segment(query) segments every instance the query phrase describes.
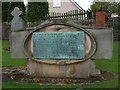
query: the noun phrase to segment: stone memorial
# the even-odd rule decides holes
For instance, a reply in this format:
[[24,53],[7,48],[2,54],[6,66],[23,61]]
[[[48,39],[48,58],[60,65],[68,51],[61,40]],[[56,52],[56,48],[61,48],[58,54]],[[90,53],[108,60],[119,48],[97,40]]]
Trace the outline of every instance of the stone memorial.
[[14,31],[18,30],[22,30],[24,27],[23,21],[22,18],[18,17],[22,14],[22,10],[21,12],[17,6],[16,8],[15,6],[14,11],[11,12],[12,16],[14,16],[12,21],[11,22],[11,30],[15,30]]
[[[100,71],[96,69],[95,64],[93,59],[103,58],[107,59],[111,59],[112,57],[112,47],[113,39],[112,29],[108,28],[102,28],[86,26],[81,26],[78,24],[74,23],[70,21],[61,21],[57,20],[49,21],[45,21],[45,23],[41,23],[40,25],[34,27],[24,28],[23,29],[23,25],[22,20],[18,20],[16,21],[12,20],[11,29],[11,39],[10,37],[11,54],[13,58],[28,58],[28,63],[27,68],[31,76],[32,75],[42,77],[46,77],[75,78],[87,78],[95,75],[100,74]],[[16,15],[18,19],[20,14],[21,13],[17,13],[19,11],[15,11]],[[16,23],[20,23],[19,24],[21,28],[17,27]]]

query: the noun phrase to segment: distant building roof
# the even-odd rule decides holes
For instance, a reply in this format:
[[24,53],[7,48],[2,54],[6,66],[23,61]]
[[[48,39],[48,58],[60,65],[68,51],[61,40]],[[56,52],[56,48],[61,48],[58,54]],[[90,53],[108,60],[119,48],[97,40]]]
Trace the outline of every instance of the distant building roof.
[[117,17],[120,16],[116,13],[113,13],[112,12],[111,17]]
[[76,1],[72,0],[71,0],[73,4],[74,4],[80,9],[85,11]]

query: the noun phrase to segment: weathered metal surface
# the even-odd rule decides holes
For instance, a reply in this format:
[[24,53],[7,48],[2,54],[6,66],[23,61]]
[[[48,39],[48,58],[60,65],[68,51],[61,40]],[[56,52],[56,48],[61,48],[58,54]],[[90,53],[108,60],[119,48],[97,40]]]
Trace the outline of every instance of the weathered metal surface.
[[82,31],[78,32],[49,32],[47,33],[43,32],[39,32],[33,33],[33,57],[36,58],[43,58],[58,59],[81,59],[85,57],[84,46],[84,32]]
[[91,57],[96,59],[98,58],[100,58],[111,59],[112,57],[112,53],[113,47],[112,49],[113,45],[113,34],[112,29],[102,28],[104,29],[93,28],[91,29],[86,29],[87,31],[91,33],[94,37],[97,45],[97,48],[95,54]]

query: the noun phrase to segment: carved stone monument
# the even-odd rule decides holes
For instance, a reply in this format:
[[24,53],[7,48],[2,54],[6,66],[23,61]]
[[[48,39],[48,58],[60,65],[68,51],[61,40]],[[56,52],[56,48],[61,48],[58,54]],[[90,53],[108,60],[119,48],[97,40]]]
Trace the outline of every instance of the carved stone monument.
[[22,18],[18,17],[22,14],[22,10],[21,12],[17,6],[16,8],[15,6],[14,11],[11,12],[11,13],[13,17],[12,21],[11,22],[11,30],[15,30],[14,31],[18,30],[22,30],[24,28],[24,24],[23,23]]
[[[78,24],[74,23],[70,21],[61,21],[57,20],[51,21],[47,21],[35,27],[23,28],[18,28],[23,27],[22,20],[18,20],[19,25],[18,25],[19,27],[16,27],[17,22],[13,20],[12,22],[11,29],[12,29],[11,36],[11,54],[13,58],[29,58],[27,67],[30,74],[31,75],[43,77],[51,77],[72,78],[87,78],[91,76],[91,75],[95,75],[100,74],[100,71],[95,69],[95,64],[93,59],[101,58],[105,58],[108,59],[112,58],[112,30],[108,28],[89,27],[81,26]],[[17,13],[18,15],[19,17],[20,13]]]

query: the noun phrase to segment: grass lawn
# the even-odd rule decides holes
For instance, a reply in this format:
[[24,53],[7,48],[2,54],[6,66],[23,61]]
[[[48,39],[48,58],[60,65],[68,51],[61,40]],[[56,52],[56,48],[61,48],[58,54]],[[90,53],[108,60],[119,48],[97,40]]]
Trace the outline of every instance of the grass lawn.
[[9,51],[6,51],[3,49],[8,48],[9,44],[10,43],[6,40],[5,39],[2,43],[2,66],[4,67],[9,66],[7,67],[12,66],[25,66],[27,62],[26,61],[28,60],[24,59],[15,59],[11,58],[11,55]]
[[[120,54],[120,52],[118,56],[118,45],[120,45],[120,42],[114,42],[113,47],[113,58],[111,60],[99,59],[95,61],[96,65],[97,68],[102,70],[106,70],[110,72],[112,72],[116,74],[116,77],[112,80],[108,81],[104,81],[95,83],[83,84],[73,84],[75,85],[69,84],[63,84],[65,85],[57,84],[46,84],[38,83],[40,84],[36,83],[27,83],[11,82],[7,82],[2,84],[3,86],[3,88],[117,88],[118,86],[118,57]],[[12,59],[10,55],[10,52],[2,50],[2,66],[4,67],[19,66],[25,66],[27,63],[25,59]],[[1,48],[7,48],[8,46],[8,41],[4,40],[2,44],[4,46]],[[63,90],[67,90],[69,89],[65,89]]]

